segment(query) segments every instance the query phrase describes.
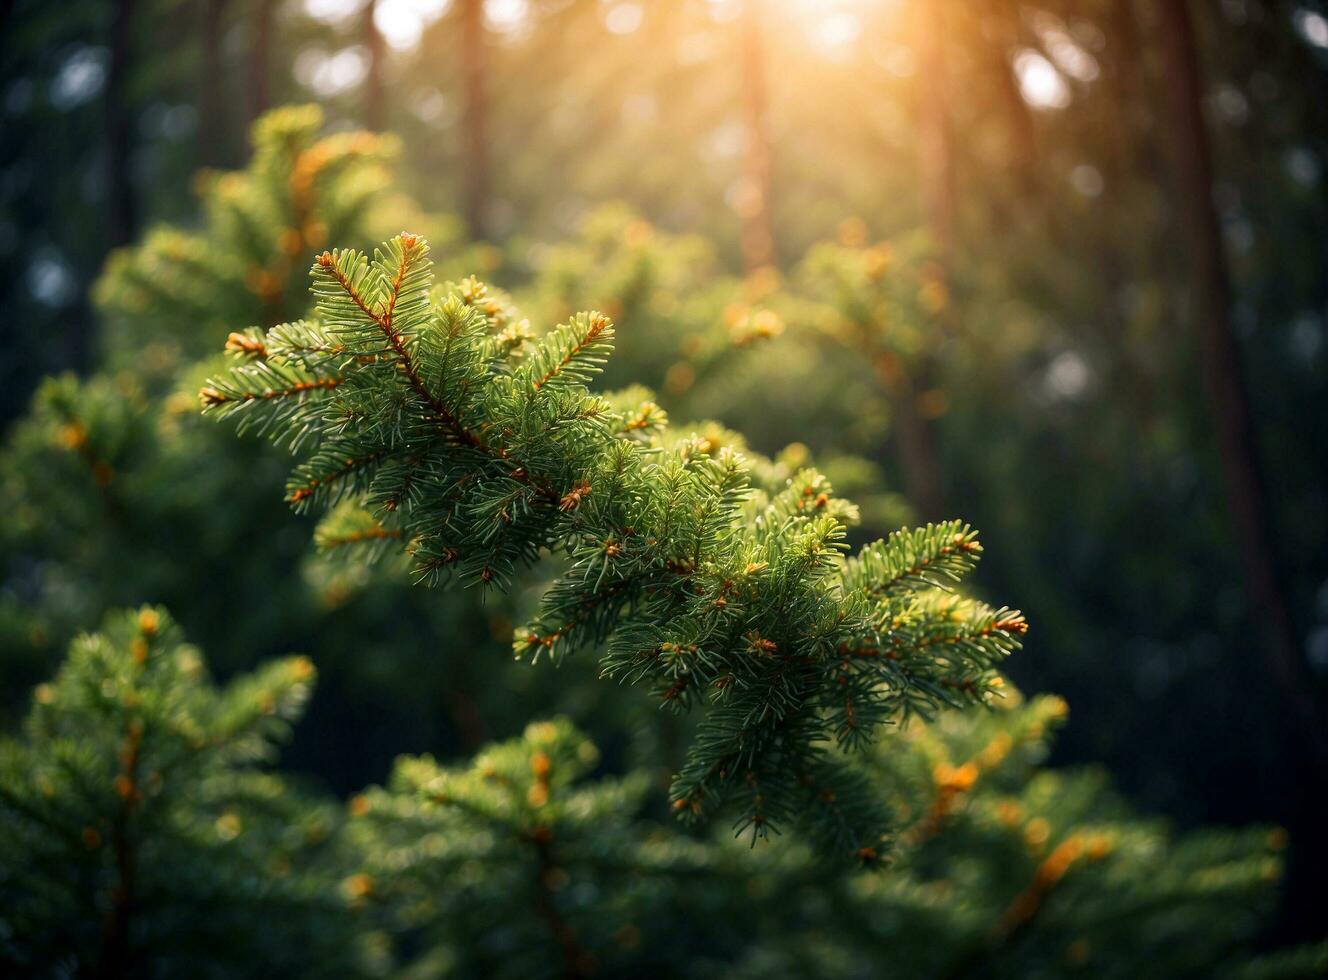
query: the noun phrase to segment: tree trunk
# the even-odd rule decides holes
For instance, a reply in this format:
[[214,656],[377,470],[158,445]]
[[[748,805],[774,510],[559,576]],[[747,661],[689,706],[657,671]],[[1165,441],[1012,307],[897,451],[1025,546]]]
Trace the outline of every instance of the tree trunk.
[[369,0],[364,10],[364,43],[368,53],[368,64],[364,90],[364,116],[366,128],[376,132],[384,130],[386,125],[383,71],[386,54],[383,36],[376,26],[374,19],[378,0]]
[[[943,43],[946,35],[946,5],[923,0],[915,0],[912,12],[914,41],[918,62],[916,97],[920,186],[926,220],[938,251],[943,285],[949,290],[955,245],[954,155],[951,136]],[[922,408],[922,402],[935,381],[931,355],[925,350],[909,365],[908,376],[890,388],[893,411],[892,422],[904,488],[920,519],[939,520],[946,516],[935,421]]]
[[946,4],[915,0],[913,11],[918,69],[917,78],[917,122],[923,205],[932,234],[946,262],[950,260],[954,246],[955,197],[953,165],[954,158],[948,106],[947,75],[944,53],[947,13]]
[[939,521],[947,517],[941,480],[935,421],[922,411],[923,398],[933,379],[933,371],[924,356],[912,370],[912,376],[888,388],[892,409],[891,423],[897,447],[900,470],[904,481],[904,491],[920,519],[928,521]]
[[132,57],[132,42],[135,0],[116,0],[110,27],[110,60],[106,89],[107,161],[107,234],[111,247],[126,245],[133,240],[136,228],[137,209],[131,171],[133,118],[127,102],[127,83]]
[[471,239],[478,241],[488,239],[489,171],[488,119],[487,88],[488,52],[483,0],[462,0],[460,12],[461,29],[462,115],[463,143],[462,206],[463,214]]
[[988,45],[992,77],[1003,107],[1010,138],[1011,162],[1020,190],[1028,200],[1025,205],[1037,203],[1040,180],[1038,143],[1033,117],[1014,72],[1012,57],[1020,43],[1019,4],[1006,2],[992,12],[989,23],[992,37]]
[[744,125],[746,133],[745,169],[742,194],[736,205],[743,223],[741,242],[745,267],[748,273],[775,264],[775,251],[771,212],[772,161],[768,125],[767,91],[764,60],[764,49],[759,0],[745,0],[741,23],[741,81]]
[[1103,180],[1102,196],[1094,207],[1099,216],[1084,233],[1093,244],[1101,274],[1095,278],[1100,292],[1096,305],[1102,319],[1104,340],[1120,352],[1118,397],[1131,413],[1137,433],[1146,431],[1158,409],[1152,367],[1143,360],[1151,355],[1126,341],[1130,325],[1125,298],[1126,290],[1139,278],[1167,261],[1158,251],[1160,235],[1140,231],[1136,221],[1139,213],[1138,190],[1141,184],[1153,185],[1163,178],[1144,153],[1138,108],[1151,102],[1150,86],[1142,76],[1141,38],[1133,0],[1115,0],[1104,23],[1106,43],[1100,59],[1105,115],[1102,125],[1102,153],[1099,161]]
[[201,28],[202,57],[198,96],[198,162],[200,166],[221,166],[224,161],[227,133],[222,107],[221,88],[224,76],[221,51],[221,37],[228,0],[205,0]]
[[275,7],[275,0],[255,0],[251,18],[249,77],[249,113],[251,122],[268,110],[270,102],[270,53]]
[[1211,418],[1223,472],[1227,505],[1243,563],[1245,582],[1255,616],[1266,628],[1264,651],[1277,683],[1310,746],[1322,753],[1328,742],[1314,681],[1302,661],[1288,601],[1276,569],[1269,503],[1259,458],[1255,426],[1231,319],[1231,290],[1222,235],[1212,197],[1212,161],[1203,116],[1199,62],[1193,24],[1185,0],[1157,0],[1156,17],[1163,58],[1168,124],[1176,170],[1174,192],[1180,207],[1181,230],[1190,259],[1190,287]]

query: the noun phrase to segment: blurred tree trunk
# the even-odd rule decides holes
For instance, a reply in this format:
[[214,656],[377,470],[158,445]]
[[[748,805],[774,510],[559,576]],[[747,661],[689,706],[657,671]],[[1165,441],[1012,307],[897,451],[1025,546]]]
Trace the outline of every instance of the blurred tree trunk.
[[[1109,49],[1107,59],[1112,97],[1117,100],[1117,116],[1122,128],[1113,143],[1127,169],[1146,181],[1162,184],[1166,168],[1159,153],[1157,141],[1148,137],[1156,122],[1154,104],[1161,101],[1149,92],[1149,72],[1144,55],[1145,45],[1139,10],[1134,0],[1122,0],[1109,5],[1110,15],[1106,23]],[[1146,255],[1141,260],[1146,267],[1154,267],[1154,260]],[[1134,249],[1148,249],[1148,243],[1134,242]]]
[[486,75],[488,68],[488,42],[484,19],[484,0],[461,0],[460,14],[461,44],[463,160],[462,165],[462,211],[470,236],[475,241],[489,238],[488,214],[490,187],[490,169],[488,131],[488,94],[486,86]]
[[1136,419],[1136,432],[1142,434],[1152,425],[1158,409],[1152,377],[1156,372],[1151,351],[1129,342],[1130,318],[1127,314],[1126,290],[1140,277],[1167,263],[1156,247],[1161,235],[1141,233],[1136,222],[1141,212],[1140,187],[1156,185],[1163,177],[1145,154],[1138,109],[1150,102],[1148,82],[1144,81],[1141,37],[1134,0],[1115,0],[1103,22],[1107,41],[1099,58],[1104,86],[1101,167],[1103,182],[1101,196],[1094,208],[1100,216],[1089,231],[1096,246],[1101,273],[1097,280],[1102,293],[1097,305],[1101,312],[1106,344],[1119,352],[1121,362],[1118,397]]
[[250,44],[248,73],[249,79],[249,113],[251,122],[270,108],[270,52],[276,0],[255,0],[251,16]]
[[746,138],[743,189],[736,206],[743,223],[741,243],[747,273],[775,264],[775,252],[771,213],[772,164],[768,125],[768,101],[764,59],[764,45],[759,0],[745,0],[740,26],[740,59],[742,106]]
[[[946,4],[915,0],[912,10],[913,39],[918,62],[916,98],[919,180],[926,220],[938,252],[942,285],[949,290],[955,244],[954,157],[951,137],[944,47],[947,27]],[[934,366],[929,352],[924,350],[906,375],[889,386],[893,411],[892,421],[905,492],[922,520],[942,519],[945,507],[934,414],[923,409],[934,383]]]
[[224,162],[227,128],[224,123],[221,98],[223,73],[221,50],[221,40],[225,11],[230,0],[205,0],[201,29],[202,58],[198,97],[198,161],[201,166],[219,166]]
[[136,228],[137,209],[131,171],[133,120],[128,104],[128,80],[133,54],[132,47],[135,7],[134,0],[115,0],[110,28],[110,59],[106,88],[107,166],[107,232],[109,244],[113,247],[128,244],[133,240]]
[[923,358],[911,372],[893,381],[885,382],[893,412],[891,420],[898,451],[900,470],[905,484],[904,490],[919,519],[930,521],[944,519],[945,511],[940,483],[939,463],[934,420],[923,412],[924,396],[930,389],[929,384],[934,373]]
[[929,227],[945,262],[950,263],[954,246],[955,193],[954,158],[948,105],[947,74],[944,51],[948,22],[946,4],[915,0],[913,11],[915,43],[917,58],[917,126],[923,202]]
[[1168,125],[1176,171],[1174,190],[1181,210],[1182,230],[1190,262],[1190,284],[1212,423],[1223,470],[1227,503],[1244,567],[1244,573],[1255,616],[1264,624],[1268,639],[1264,646],[1275,679],[1313,749],[1325,751],[1326,734],[1314,682],[1302,662],[1288,600],[1276,568],[1270,507],[1260,461],[1254,420],[1231,318],[1231,288],[1221,230],[1212,197],[1213,169],[1204,119],[1197,43],[1186,0],[1157,0],[1156,21],[1162,51]]
[[375,22],[377,0],[368,0],[364,12],[363,40],[369,57],[364,90],[364,116],[366,128],[377,133],[385,129],[385,99],[383,73],[386,54],[384,39]]
[[1037,135],[1031,110],[1024,98],[1014,70],[1013,58],[1020,45],[1020,11],[1018,3],[1007,0],[992,11],[987,23],[991,36],[987,49],[991,62],[992,77],[1000,98],[1010,136],[1011,163],[1020,189],[1031,203],[1036,203],[1040,180]]

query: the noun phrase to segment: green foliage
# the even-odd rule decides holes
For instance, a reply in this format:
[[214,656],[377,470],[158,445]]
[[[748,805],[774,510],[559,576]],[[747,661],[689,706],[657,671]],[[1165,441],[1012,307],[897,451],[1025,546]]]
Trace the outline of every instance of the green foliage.
[[[1282,833],[1255,829],[1173,837],[1157,822],[1133,818],[1099,775],[1043,769],[1047,733],[1061,712],[1044,698],[1009,711],[932,711],[965,691],[927,689],[929,657],[996,625],[979,606],[934,590],[967,571],[967,550],[938,554],[966,526],[948,521],[752,591],[724,592],[758,515],[784,560],[811,523],[779,494],[792,484],[823,493],[850,541],[864,541],[913,519],[881,486],[903,484],[898,422],[911,409],[937,425],[947,484],[983,528],[996,565],[985,574],[996,595],[1010,588],[1038,610],[1040,651],[1021,666],[1099,720],[1075,726],[1069,756],[1114,754],[1154,798],[1211,820],[1212,801],[1233,798],[1227,752],[1180,767],[1157,732],[1185,730],[1189,742],[1239,738],[1242,752],[1283,752],[1257,711],[1258,680],[1241,665],[1237,685],[1215,684],[1236,661],[1212,659],[1215,629],[1244,665],[1248,631],[1227,601],[1215,612],[1193,595],[1220,595],[1228,578],[1222,534],[1204,503],[1181,347],[1167,309],[1169,267],[1096,232],[1136,233],[1141,214],[1162,213],[1112,170],[1100,203],[1049,180],[1037,197],[1092,231],[1077,251],[1066,238],[1036,227],[1036,244],[1000,215],[991,242],[964,235],[985,264],[940,270],[920,236],[869,245],[861,223],[847,222],[782,282],[771,269],[744,282],[725,276],[707,241],[724,238],[729,214],[658,151],[648,165],[604,150],[609,127],[595,125],[594,155],[578,134],[574,179],[594,187],[622,161],[692,214],[652,206],[657,218],[704,222],[708,237],[673,236],[619,207],[591,215],[574,241],[511,250],[532,277],[517,289],[537,323],[571,321],[540,345],[505,297],[475,282],[390,288],[403,254],[337,269],[372,293],[380,317],[393,293],[398,344],[362,311],[343,309],[344,323],[310,308],[300,263],[322,241],[366,242],[405,226],[448,244],[445,277],[492,270],[494,250],[460,249],[448,222],[385,195],[390,140],[344,133],[319,141],[310,109],[281,112],[259,127],[256,161],[244,172],[200,180],[206,215],[198,233],[156,232],[146,247],[118,254],[97,293],[108,323],[106,373],[48,383],[0,457],[0,644],[11,698],[48,670],[72,625],[95,622],[108,606],[163,598],[210,642],[222,675],[293,643],[316,652],[326,688],[291,766],[317,769],[341,788],[379,777],[386,753],[425,745],[442,761],[403,762],[388,788],[351,804],[354,819],[310,874],[334,914],[321,921],[392,949],[394,965],[419,975],[657,971],[661,962],[692,975],[1317,976],[1325,970],[1323,949],[1246,956],[1275,898]],[[779,848],[749,849],[707,824],[679,827],[660,791],[691,738],[701,756],[743,725],[723,727],[723,708],[766,703],[771,661],[787,653],[788,640],[747,626],[792,597],[790,631],[825,594],[815,583],[873,595],[871,615],[910,656],[857,665],[853,652],[844,704],[808,697],[834,768],[824,783],[810,765],[789,797],[799,811]],[[203,380],[182,363],[225,342],[248,373],[212,375],[217,409],[307,452],[286,493],[299,508],[328,509],[313,534],[322,551],[385,559],[375,567],[305,558],[302,530],[280,508],[281,457],[198,425],[192,395]],[[814,240],[841,214],[828,201],[875,201],[859,210],[888,226],[907,226],[916,196],[872,162],[860,187],[789,181],[790,146],[780,153],[783,245]],[[1304,291],[1284,288],[1294,234],[1248,255],[1278,286],[1244,352],[1292,406],[1309,392],[1285,368],[1283,323],[1303,315]],[[546,595],[542,615],[517,633],[519,653],[552,653],[559,671],[529,669],[493,655],[513,608],[493,594],[446,597],[400,587],[407,561],[428,579],[485,580],[510,588],[517,608]],[[601,309],[616,322],[615,352],[603,381],[648,383],[591,398],[580,389],[597,366],[578,349],[593,326],[576,309]],[[1091,146],[1050,152],[1067,119],[1090,121],[1103,107],[1093,85],[1075,86],[1076,113],[1037,113],[1049,168],[1090,166]],[[829,875],[812,846],[843,854],[838,808],[873,833],[852,835],[862,862],[892,863],[879,875]],[[459,750],[567,710],[605,750],[606,764],[593,780],[586,739],[560,721],[488,750],[472,764]],[[651,707],[632,689],[591,682],[592,663],[560,654],[583,646],[673,708],[709,705],[685,718]],[[549,199],[540,169],[506,154],[524,233]],[[581,60],[618,97],[623,74],[606,68],[602,9],[595,4],[554,4],[597,38],[598,58]],[[667,522],[662,574],[640,537],[604,538],[604,527],[643,512],[647,529]],[[430,154],[453,152],[436,130],[410,154],[432,194],[462,167],[430,165]],[[17,907],[49,887],[23,856],[1,849]],[[496,58],[544,65],[552,52],[538,31],[506,40]],[[824,128],[778,125],[820,174],[828,155]],[[703,3],[675,23],[681,42],[726,30]],[[231,936],[253,933],[252,911],[232,903],[204,913]],[[265,972],[281,966],[257,946],[227,947],[233,972]],[[713,473],[724,453],[744,459],[747,498],[728,493]],[[871,740],[877,724],[921,707],[934,717]],[[1321,506],[1301,492],[1287,526],[1314,527]],[[810,473],[811,457],[839,491],[862,504],[861,521]],[[757,813],[751,788],[731,787],[739,825]],[[622,477],[627,503],[602,507],[605,474]],[[528,152],[540,145],[534,127],[515,124],[506,141]],[[1274,445],[1271,457],[1313,468],[1300,444]],[[713,422],[666,427],[673,419],[723,418],[775,461]],[[861,87],[863,63],[842,64],[843,95]],[[607,40],[643,56],[652,32]],[[895,702],[859,689],[883,679],[902,689]],[[200,887],[225,867],[181,863]],[[539,410],[507,412],[497,403],[524,392]],[[452,298],[458,315],[440,331],[432,307]],[[1157,562],[1158,514],[1166,514],[1169,561]],[[872,131],[901,148],[892,110]],[[446,371],[401,374],[402,354]],[[1313,364],[1296,318],[1294,365]],[[289,823],[327,806],[301,795]],[[218,827],[224,811],[200,809],[199,828]],[[439,455],[413,458],[440,426]],[[602,460],[604,445],[624,454],[621,474]],[[347,412],[304,428],[305,411]],[[545,550],[558,552],[532,576],[521,571]],[[1093,51],[1107,71],[1117,38]],[[547,801],[535,760],[550,760]],[[719,187],[736,176],[695,167]],[[1280,181],[1285,145],[1267,158]]]
[[[1251,957],[1250,941],[1268,914],[1286,835],[1282,831],[1202,832],[1174,839],[1160,824],[1134,818],[1096,773],[1060,773],[1040,766],[1066,706],[1054,697],[1024,702],[1014,690],[992,711],[946,710],[929,723],[914,717],[897,735],[851,757],[852,776],[895,817],[895,837],[885,871],[831,873],[807,840],[759,851],[721,831],[688,829],[666,818],[660,785],[645,768],[614,776],[591,741],[564,720],[533,723],[516,739],[486,747],[471,760],[447,766],[428,756],[399,758],[388,784],[350,798],[345,814],[266,769],[307,697],[314,670],[305,657],[274,662],[219,689],[163,610],[146,607],[110,617],[102,633],[79,637],[54,681],[38,686],[23,738],[0,743],[0,962],[27,975],[226,976],[254,974],[538,977],[641,974],[668,962],[670,974],[691,977],[795,975],[850,978],[888,970],[899,977],[1042,975],[1312,977],[1328,964],[1328,949],[1307,947]],[[830,786],[819,786],[818,806],[844,806]]]
[[[400,222],[424,220],[410,200],[392,190],[388,164],[400,154],[396,138],[363,132],[337,132],[321,136],[325,113],[315,105],[280,108],[261,117],[252,128],[252,160],[243,172],[204,172],[196,182],[203,209],[202,226],[194,232],[163,226],[150,231],[141,244],[112,254],[93,294],[103,318],[105,343],[112,365],[128,364],[159,377],[216,349],[228,333],[251,324],[267,326],[299,317],[309,306],[302,270],[306,255],[333,240],[385,233]],[[456,226],[431,220],[429,226],[444,242],[455,243]]]
[[[6,583],[17,582],[28,607],[11,611],[36,648],[62,643],[74,627],[97,620],[112,607],[165,599],[198,629],[202,619],[184,597],[205,596],[216,569],[247,555],[252,576],[271,582],[294,553],[270,540],[271,521],[263,517],[264,486],[281,478],[280,463],[255,447],[214,439],[192,412],[196,380],[186,381],[189,397],[182,400],[174,389],[189,375],[183,363],[225,341],[243,343],[243,326],[294,318],[309,306],[302,283],[291,289],[289,263],[329,230],[357,236],[376,221],[365,212],[371,194],[376,214],[415,213],[394,196],[382,203],[394,141],[358,132],[319,137],[322,110],[307,106],[273,111],[253,127],[254,159],[244,172],[207,175],[201,182],[205,218],[196,232],[159,228],[143,244],[114,254],[95,292],[106,322],[107,356],[101,373],[80,382],[69,376],[45,383],[6,443],[0,493],[10,519],[4,522]],[[230,600],[243,603],[246,589],[233,585]],[[213,468],[209,480],[199,479],[206,459]]]
[[416,950],[410,971],[462,976],[574,976],[641,968],[666,947],[658,928],[670,900],[682,901],[687,872],[700,875],[710,863],[705,845],[679,840],[661,827],[653,840],[642,814],[650,787],[644,772],[621,779],[584,779],[600,757],[593,744],[563,721],[530,724],[522,738],[489,747],[464,766],[443,767],[429,757],[399,759],[388,786],[352,799],[347,836],[363,868],[342,885],[395,939],[399,956]]
[[[795,470],[811,461],[807,443],[815,447],[816,466],[860,506],[863,529],[875,536],[916,519],[903,495],[883,488],[902,483],[879,452],[890,431],[891,407],[882,394],[876,356],[892,346],[881,334],[881,323],[904,324],[882,301],[872,305],[878,319],[848,329],[831,301],[830,279],[809,256],[787,286],[772,268],[742,280],[722,273],[708,244],[694,236],[670,234],[622,205],[609,205],[588,213],[570,240],[524,250],[533,266],[530,281],[517,291],[520,304],[543,323],[565,318],[578,308],[602,310],[616,321],[615,353],[606,368],[603,384],[641,383],[658,391],[670,410],[682,420],[715,418],[739,429],[754,448],[787,461]],[[867,249],[825,245],[813,253],[850,256],[873,270],[870,287],[908,297],[928,281],[924,243],[916,239],[896,256],[886,244]],[[935,311],[908,321],[918,338],[937,337],[928,327]],[[788,446],[792,432],[805,442]],[[912,308],[924,311],[916,297]]]
[[521,291],[522,304],[539,322],[558,322],[571,316],[579,309],[597,309],[627,328],[615,340],[615,356],[606,367],[605,383],[614,387],[635,382],[676,396],[732,363],[735,346],[726,332],[715,329],[733,295],[736,283],[724,274],[709,242],[697,235],[673,235],[651,224],[626,205],[605,205],[585,215],[569,238],[524,249],[515,244],[511,250],[531,264],[530,281]]
[[339,816],[265,768],[307,698],[315,669],[306,657],[277,661],[218,690],[208,678],[199,652],[185,643],[164,611],[148,607],[110,617],[102,632],[77,638],[55,680],[38,687],[23,737],[0,743],[0,961],[22,975],[231,976],[264,963],[267,970],[311,976],[344,964],[354,953],[327,859]]
[[849,978],[888,972],[898,977],[1076,975],[1095,976],[1314,976],[1328,956],[1322,947],[1252,958],[1249,943],[1268,911],[1286,837],[1281,831],[1205,832],[1174,839],[1159,823],[1133,818],[1096,772],[1058,773],[1041,770],[1051,732],[1066,715],[1063,701],[1044,697],[1025,703],[1012,691],[1006,708],[991,712],[943,712],[933,723],[911,722],[897,738],[854,759],[858,774],[898,817],[891,865],[882,873],[828,875],[813,851],[794,842],[762,854],[722,834],[693,834],[658,818],[653,789],[643,774],[589,778],[600,756],[586,738],[562,721],[531,724],[521,738],[490,747],[462,766],[442,766],[430,757],[400,759],[388,784],[350,800],[346,854],[358,869],[342,885],[370,927],[390,937],[388,958],[407,975],[520,977],[638,975],[667,962],[670,975],[693,977],[799,975]]
[[[176,604],[193,629],[211,638],[225,635],[220,624],[228,624],[233,642],[252,649],[265,643],[262,618],[238,623],[234,610],[268,600],[285,604],[284,616],[297,617],[310,603],[307,586],[298,578],[274,588],[304,549],[273,538],[284,516],[280,507],[266,506],[282,478],[282,461],[256,447],[216,438],[177,397],[153,397],[138,378],[124,371],[81,380],[68,376],[48,380],[35,396],[32,413],[15,426],[0,455],[0,495],[7,517],[0,529],[6,599],[0,614],[17,637],[9,647],[12,668],[24,663],[19,691],[50,671],[59,650],[81,624],[97,621],[113,608],[154,598]],[[239,560],[241,554],[249,560],[248,575],[218,590],[216,570]],[[222,657],[223,671],[253,664]],[[4,700],[6,711],[14,706],[16,691]],[[204,460],[212,469],[209,479],[202,479]]]
[[913,726],[904,733],[905,750],[873,753],[870,764],[875,784],[903,816],[897,860],[887,875],[861,883],[864,901],[885,903],[899,916],[890,928],[909,932],[909,943],[900,943],[899,934],[877,933],[875,938],[905,949],[905,975],[934,976],[984,975],[1207,976],[1246,961],[1246,949],[1268,914],[1286,837],[1281,830],[1206,831],[1174,839],[1159,822],[1134,818],[1098,772],[1043,769],[1052,732],[1065,720],[1066,707],[1058,697],[1041,697],[1025,702],[1014,692],[1000,711],[945,714],[931,724]]
[[[246,172],[204,175],[199,183],[205,214],[203,230],[192,233],[163,228],[150,232],[142,245],[114,254],[98,286],[96,300],[106,315],[113,348],[138,349],[146,339],[170,339],[197,357],[237,323],[272,323],[299,311],[306,301],[297,283],[292,291],[291,260],[316,247],[332,229],[358,229],[366,202],[385,189],[386,177],[381,165],[395,153],[394,143],[366,134],[341,134],[319,141],[323,113],[315,105],[281,110],[264,117],[253,130],[254,157]],[[177,329],[155,338],[162,320],[191,322],[191,335],[181,336]]]
[[[0,717],[17,720],[25,691],[52,670],[71,636],[113,609],[145,602],[165,603],[213,654],[213,663],[223,677],[293,645],[317,650],[328,691],[295,747],[302,762],[344,788],[356,786],[407,742],[476,747],[491,725],[507,731],[512,702],[459,656],[439,658],[433,636],[456,635],[459,649],[495,648],[491,633],[511,615],[501,608],[415,593],[395,563],[374,574],[310,558],[306,535],[291,527],[279,494],[287,469],[285,455],[257,441],[240,441],[198,419],[196,394],[203,374],[184,358],[229,343],[236,352],[263,330],[250,324],[300,317],[310,309],[302,283],[268,308],[232,274],[264,255],[277,256],[292,230],[289,202],[281,197],[315,162],[309,220],[357,238],[419,220],[449,238],[451,221],[419,218],[411,202],[395,192],[376,191],[372,208],[342,206],[366,188],[384,187],[383,159],[393,141],[345,134],[319,139],[316,109],[296,108],[267,116],[255,129],[256,158],[244,171],[203,180],[206,215],[198,231],[161,231],[189,248],[159,248],[154,241],[116,254],[98,292],[109,327],[103,369],[83,379],[64,376],[44,382],[27,415],[9,428],[0,455],[0,638],[8,683],[0,693]],[[335,745],[337,704],[394,712],[398,725],[350,745]],[[537,691],[549,706],[571,710],[574,700],[542,695],[541,678],[530,674],[516,688]],[[436,691],[445,684],[449,692],[440,713]],[[425,684],[402,684],[397,669]],[[311,342],[291,332],[289,345]]]
[[[802,824],[841,858],[876,852],[887,822],[839,761],[840,750],[861,748],[881,725],[949,705],[984,703],[997,665],[1026,629],[1018,613],[934,593],[938,581],[912,569],[927,561],[952,578],[971,567],[979,549],[975,537],[958,524],[897,536],[845,568],[843,534],[857,512],[818,473],[806,469],[778,488],[753,487],[751,470],[738,454],[694,438],[669,446],[660,432],[643,441],[627,416],[583,387],[609,352],[613,326],[602,313],[579,314],[519,356],[488,342],[493,324],[456,289],[434,294],[427,244],[403,233],[369,259],[356,251],[324,252],[311,270],[325,334],[312,354],[290,348],[280,327],[202,390],[205,410],[313,449],[293,474],[286,498],[296,506],[354,496],[384,530],[407,541],[418,577],[434,579],[453,571],[465,583],[501,584],[544,551],[561,551],[569,565],[546,592],[538,618],[515,635],[517,653],[535,655],[604,644],[603,674],[651,687],[664,707],[709,706],[672,793],[677,809],[699,815],[732,798],[739,828],[760,836],[785,825]],[[834,809],[814,805],[828,785],[841,802]],[[345,538],[346,511],[337,511],[331,536]]]

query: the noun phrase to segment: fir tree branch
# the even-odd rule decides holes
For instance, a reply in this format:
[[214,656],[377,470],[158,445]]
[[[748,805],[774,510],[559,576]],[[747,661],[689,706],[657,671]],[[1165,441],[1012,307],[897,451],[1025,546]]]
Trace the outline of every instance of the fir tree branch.
[[200,389],[200,397],[204,407],[215,407],[235,402],[246,402],[260,400],[267,401],[298,396],[318,390],[331,390],[343,383],[343,379],[335,377],[298,382],[286,387],[234,393],[224,392],[210,386]]
[[371,452],[361,456],[338,458],[330,468],[317,470],[318,476],[307,475],[317,460],[312,460],[299,470],[305,477],[296,483],[288,483],[285,500],[292,505],[297,507],[304,504],[318,492],[324,490],[357,472],[377,463],[386,456],[386,452]]
[[950,521],[914,529],[902,529],[892,533],[886,541],[871,544],[850,562],[844,577],[852,584],[860,578],[872,595],[885,596],[912,588],[947,588],[947,583],[957,581],[974,567],[982,549],[976,532],[961,521]]
[[348,298],[369,318],[386,332],[391,340],[391,331],[388,322],[383,315],[371,308],[369,303],[341,269],[336,264],[336,253],[325,251],[318,256],[316,261],[340,286]]
[[562,377],[569,367],[586,351],[594,348],[601,337],[607,340],[611,337],[611,321],[597,312],[582,315],[555,334],[556,344],[555,350],[561,348],[555,361],[543,365],[543,374],[532,381],[532,387],[537,391],[556,378]]
[[[348,380],[308,411],[280,421],[319,446],[293,482],[287,498],[300,507],[320,496],[359,496],[407,542],[418,574],[432,578],[451,568],[464,581],[503,584],[547,550],[564,554],[570,567],[546,592],[534,626],[516,632],[518,654],[606,643],[602,673],[651,686],[662,703],[678,710],[709,701],[708,713],[672,793],[680,812],[700,814],[730,795],[757,836],[781,824],[812,825],[813,836],[847,860],[883,846],[885,818],[833,758],[833,753],[861,749],[884,723],[951,705],[980,703],[990,696],[996,664],[1020,644],[1023,617],[935,591],[971,569],[981,551],[974,532],[958,521],[897,533],[845,563],[845,530],[858,512],[818,472],[803,470],[770,497],[752,487],[752,470],[740,454],[699,437],[672,441],[641,391],[612,399],[590,394],[584,386],[611,350],[612,324],[600,314],[580,314],[550,333],[521,361],[488,337],[489,320],[464,297],[478,295],[475,283],[432,303],[426,244],[405,234],[384,246],[371,266],[356,252],[325,252],[313,267],[323,331],[349,354],[340,365]],[[234,368],[225,384],[240,388],[270,367],[251,359]],[[797,774],[814,773],[821,804],[809,810]],[[431,411],[423,421],[409,403],[415,399]],[[346,524],[341,530],[366,531],[371,524]],[[452,438],[436,438],[438,420]]]
[[424,248],[416,249],[423,243],[414,235],[402,235],[399,239],[401,248],[398,269],[390,288],[385,310],[381,312],[375,310],[337,263],[335,253],[325,251],[318,256],[316,264],[335,280],[350,300],[374,323],[380,328],[411,387],[419,397],[433,412],[453,436],[461,442],[477,448],[483,448],[481,440],[473,433],[466,429],[447,407],[435,397],[423,380],[403,337],[393,326],[393,317],[402,287],[413,258],[424,253]]

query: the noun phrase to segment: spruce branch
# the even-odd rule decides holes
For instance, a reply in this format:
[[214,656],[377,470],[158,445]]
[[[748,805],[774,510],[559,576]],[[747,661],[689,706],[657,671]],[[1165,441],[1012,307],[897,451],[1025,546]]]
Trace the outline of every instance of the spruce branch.
[[878,541],[864,548],[849,564],[845,574],[848,580],[868,583],[873,594],[887,596],[895,592],[919,588],[947,589],[974,568],[981,550],[976,531],[962,521],[949,521],[918,528],[895,531],[883,542]]
[[[481,443],[426,386],[410,348],[416,329],[428,314],[428,291],[432,283],[427,244],[418,236],[402,234],[387,244],[389,255],[377,251],[371,267],[360,253],[353,251],[323,252],[315,263],[314,289],[320,315],[329,325],[349,331],[370,354],[378,353],[370,339],[364,336],[363,321],[365,317],[381,332],[391,353],[417,396],[458,441],[477,447]],[[320,289],[318,269],[337,287]]]
[[[354,251],[324,252],[313,265],[318,327],[282,327],[231,345],[242,356],[204,390],[225,392],[281,391],[272,380],[293,373],[330,383],[287,400],[252,398],[245,405],[292,404],[264,417],[271,435],[314,448],[287,486],[292,506],[347,500],[319,532],[321,545],[403,540],[419,578],[501,586],[548,551],[564,555],[567,567],[547,590],[535,621],[514,634],[517,655],[556,657],[579,648],[600,647],[604,676],[649,687],[663,708],[707,711],[671,795],[680,814],[700,817],[727,801],[738,813],[735,828],[756,838],[794,824],[839,857],[873,864],[884,853],[888,819],[842,757],[869,744],[883,726],[946,707],[982,704],[995,695],[998,664],[1018,646],[1026,626],[1021,616],[942,591],[973,567],[981,552],[975,532],[959,521],[899,532],[847,559],[846,530],[858,514],[816,470],[803,470],[781,487],[761,487],[744,455],[698,434],[678,438],[643,389],[601,397],[585,388],[612,351],[613,323],[600,313],[581,313],[525,348],[494,341],[516,318],[471,280],[435,293],[426,242],[403,233],[368,257]],[[205,397],[205,413],[225,415],[234,401]]]

